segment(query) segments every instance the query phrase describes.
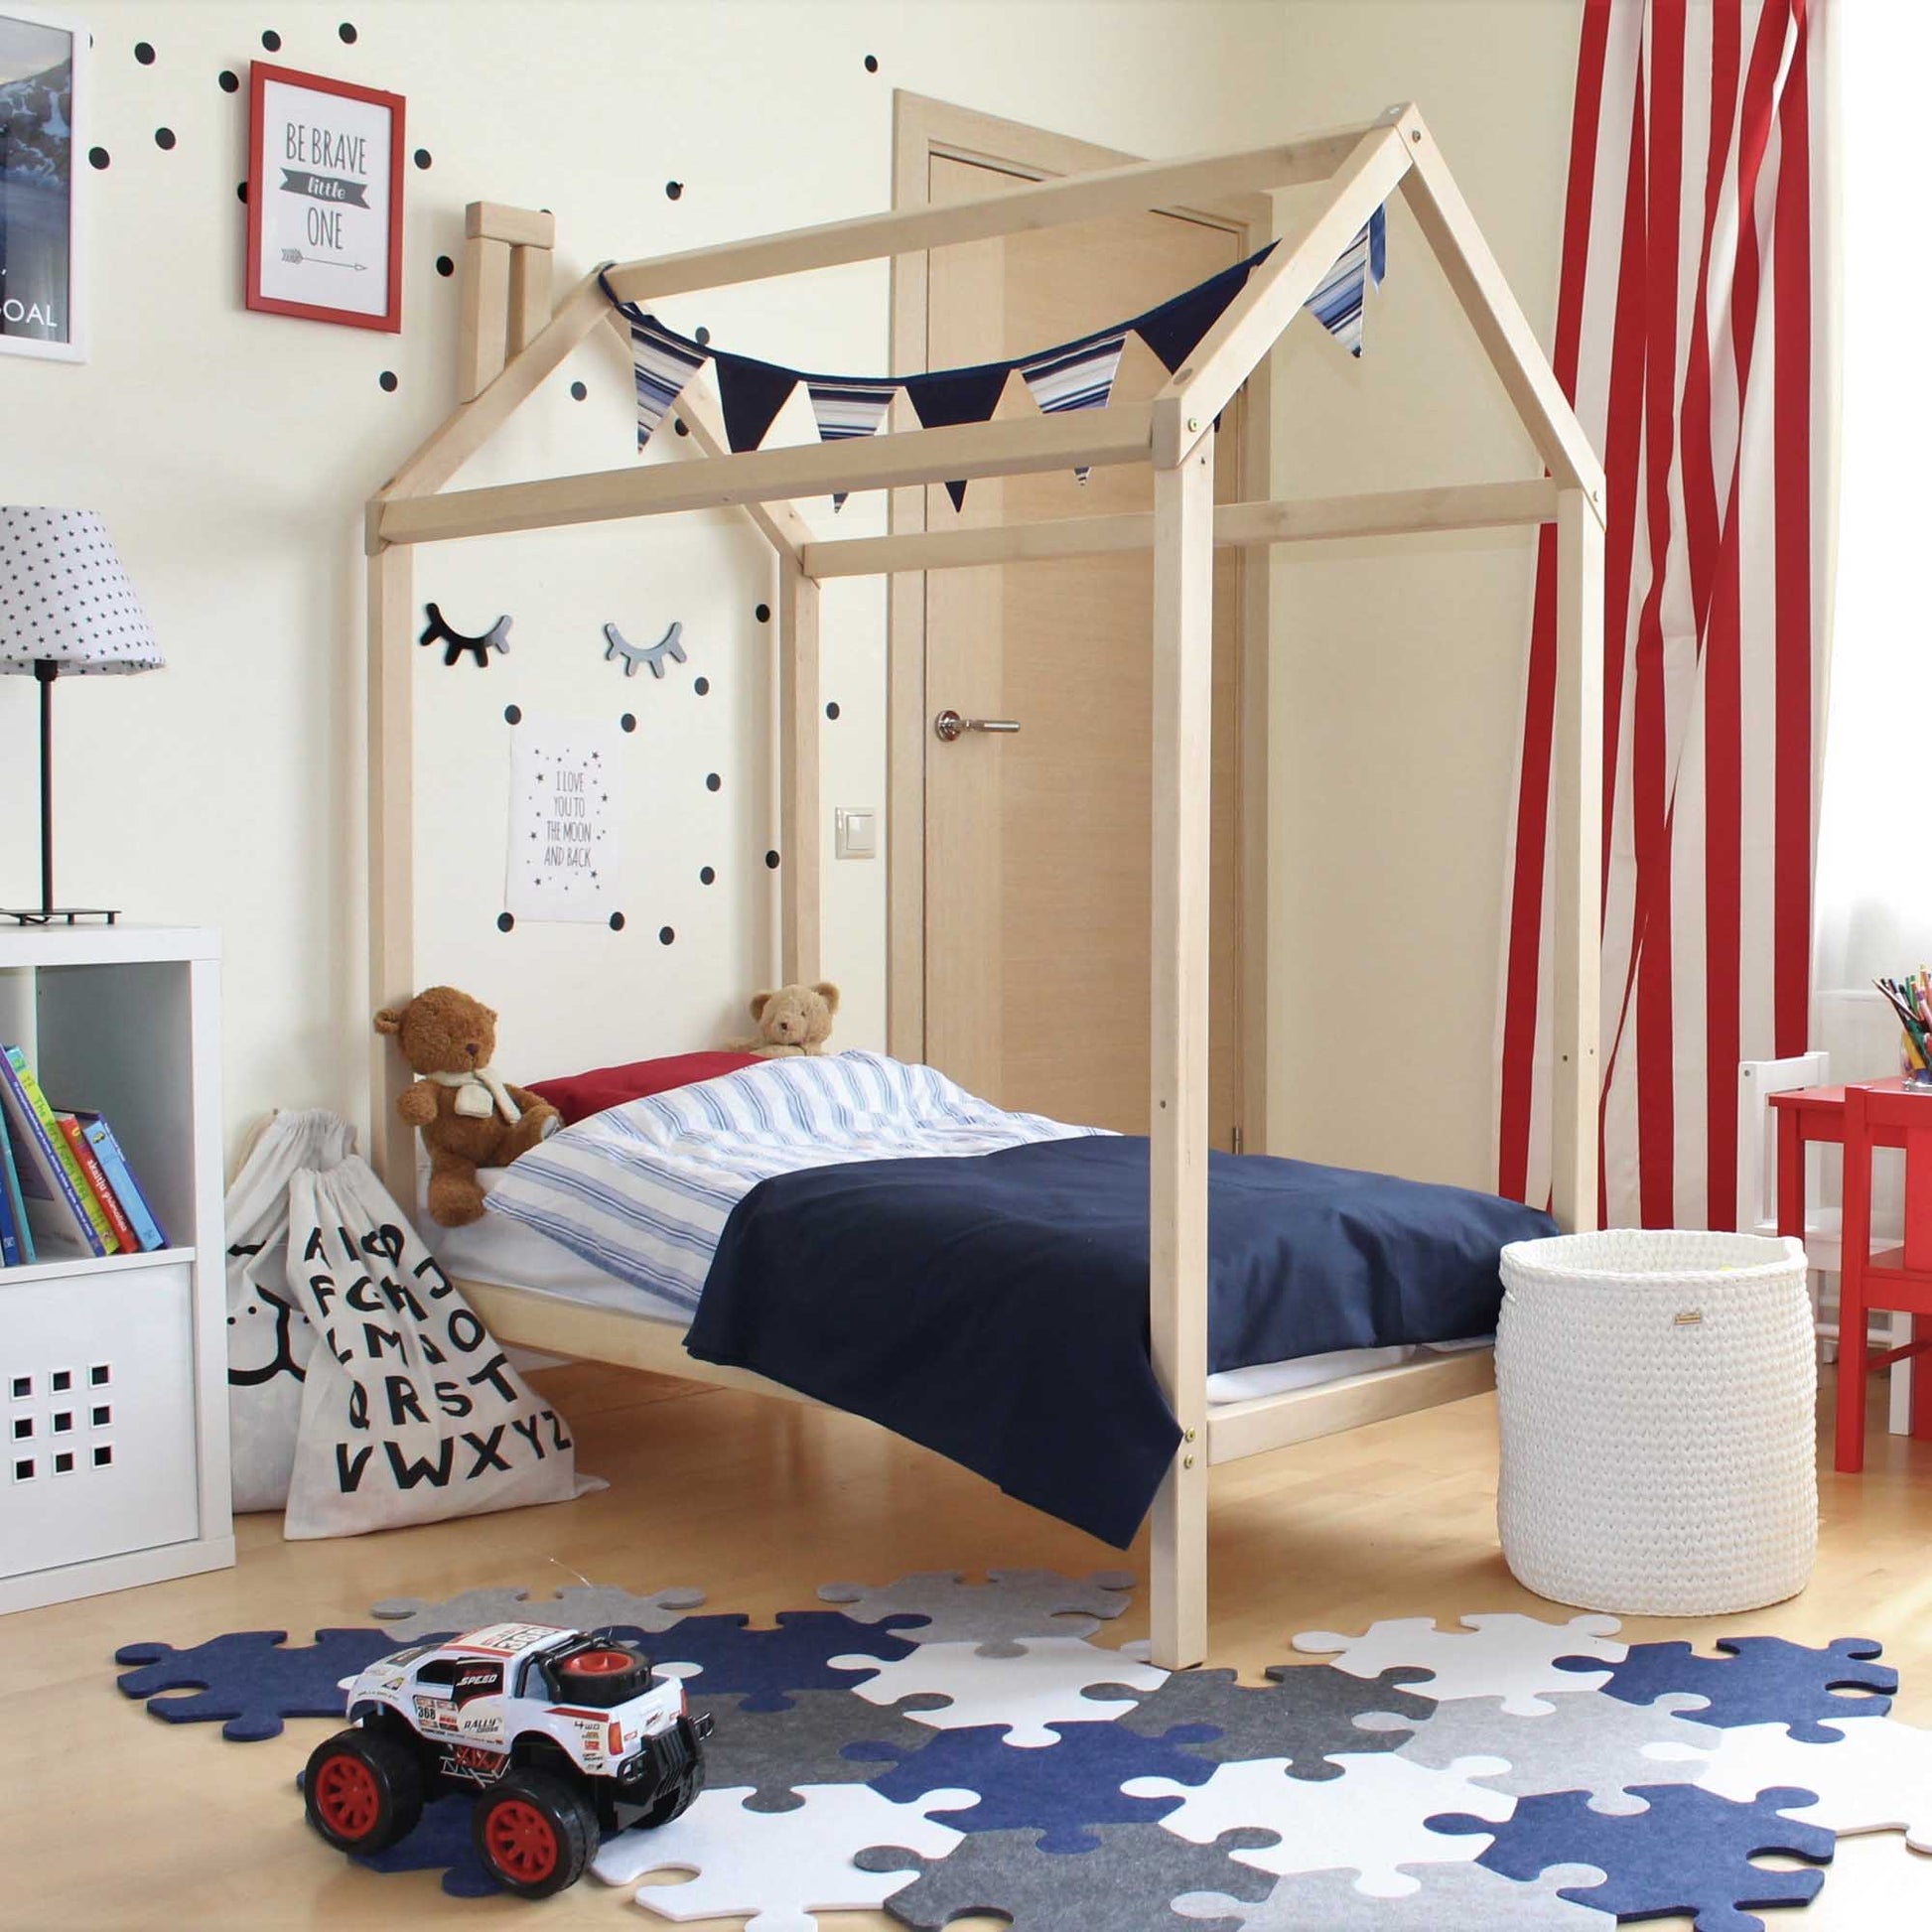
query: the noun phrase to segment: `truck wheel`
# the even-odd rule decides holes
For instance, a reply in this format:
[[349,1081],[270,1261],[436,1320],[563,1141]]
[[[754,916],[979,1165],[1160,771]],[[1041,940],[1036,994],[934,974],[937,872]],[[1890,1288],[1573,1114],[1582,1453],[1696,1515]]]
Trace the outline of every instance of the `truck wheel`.
[[692,1763],[683,1774],[647,1807],[636,1822],[642,1828],[655,1828],[667,1824],[684,1813],[706,1787],[706,1769],[702,1759]]
[[396,1844],[416,1826],[424,1807],[425,1783],[421,1760],[410,1745],[381,1731],[351,1726],[323,1741],[310,1756],[304,1778],[305,1812],[312,1827],[328,1842],[345,1853],[373,1854]]
[[633,1647],[613,1641],[594,1645],[563,1658],[553,1667],[562,1699],[596,1709],[612,1709],[648,1690],[653,1678],[648,1658]]
[[526,1898],[543,1898],[567,1888],[581,1876],[600,1838],[596,1810],[586,1795],[560,1777],[542,1770],[513,1771],[478,1798],[472,1818],[475,1848],[487,1873],[506,1889]]

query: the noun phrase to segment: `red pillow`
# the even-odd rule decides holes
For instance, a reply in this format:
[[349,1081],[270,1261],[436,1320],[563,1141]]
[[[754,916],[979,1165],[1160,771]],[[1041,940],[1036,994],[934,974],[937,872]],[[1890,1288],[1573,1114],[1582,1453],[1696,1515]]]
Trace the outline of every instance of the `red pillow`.
[[692,1084],[760,1063],[758,1056],[736,1051],[699,1051],[592,1070],[578,1075],[531,1083],[528,1090],[557,1107],[567,1125],[634,1099]]

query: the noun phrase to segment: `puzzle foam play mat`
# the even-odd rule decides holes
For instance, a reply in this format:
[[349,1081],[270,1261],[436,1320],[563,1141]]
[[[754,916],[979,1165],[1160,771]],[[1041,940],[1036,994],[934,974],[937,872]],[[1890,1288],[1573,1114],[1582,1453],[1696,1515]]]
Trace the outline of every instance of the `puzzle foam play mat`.
[[[1411,1617],[1291,1638],[1304,1657],[1247,1684],[1225,1669],[1166,1674],[1103,1638],[1132,1596],[1125,1578],[996,1570],[982,1583],[951,1572],[824,1587],[820,1607],[782,1613],[768,1629],[701,1606],[698,1590],[478,1588],[441,1601],[385,1600],[366,1628],[321,1630],[309,1645],[269,1630],[124,1648],[119,1688],[169,1722],[216,1721],[238,1741],[274,1736],[287,1719],[343,1717],[341,1680],[399,1643],[510,1618],[608,1630],[639,1643],[714,1721],[704,1793],[672,1823],[608,1836],[590,1868],[636,1922],[742,1916],[756,1932],[812,1932],[820,1913],[877,1908],[923,1932],[976,1913],[1007,1918],[1021,1932],[1611,1932],[1618,1922],[1682,1912],[1703,1932],[1759,1932],[1761,1908],[1801,1906],[1828,1888],[1839,1836],[1889,1833],[1899,1862],[1932,1845],[1932,1733],[1889,1716],[1896,1679],[1872,1641],[1847,1637],[1815,1649],[1773,1637],[1725,1637],[1709,1656],[1682,1642],[1625,1645],[1613,1618],[1471,1614],[1452,1627]],[[441,1797],[404,1841],[363,1864],[377,1873],[438,1872],[454,1897],[483,1897],[493,1888],[470,1844],[468,1799]]]

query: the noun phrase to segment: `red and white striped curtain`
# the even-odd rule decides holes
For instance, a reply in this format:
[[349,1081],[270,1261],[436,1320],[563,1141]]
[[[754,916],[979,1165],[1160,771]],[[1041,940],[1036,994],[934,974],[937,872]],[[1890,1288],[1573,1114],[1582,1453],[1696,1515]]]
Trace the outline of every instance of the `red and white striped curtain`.
[[[1607,469],[1601,1209],[1606,1225],[1732,1226],[1736,1214],[1736,1062],[1806,1050],[1813,866],[1826,641],[1830,387],[1826,0],[1584,0],[1554,363]],[[1505,1194],[1548,1197],[1550,797],[1556,640],[1554,532],[1546,529],[1538,563],[1507,927],[1500,1035],[1499,1186]]]

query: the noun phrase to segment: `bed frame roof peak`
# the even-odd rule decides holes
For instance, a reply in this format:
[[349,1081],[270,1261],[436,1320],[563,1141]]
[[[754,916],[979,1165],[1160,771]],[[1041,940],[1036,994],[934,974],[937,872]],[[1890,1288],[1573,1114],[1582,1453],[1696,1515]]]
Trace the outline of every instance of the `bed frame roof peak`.
[[1151,208],[1185,208],[1233,192],[1324,183],[1319,203],[1271,254],[1154,401],[1058,416],[907,431],[824,445],[731,453],[696,384],[679,403],[701,454],[692,465],[639,467],[449,492],[447,482],[602,322],[621,323],[593,271],[548,313],[548,251],[520,211],[483,203],[472,207],[466,250],[463,401],[369,503],[368,549],[729,504],[744,505],[783,559],[799,564],[810,535],[789,502],[803,495],[1146,461],[1159,471],[1179,466],[1278,340],[1370,213],[1399,189],[1555,483],[1579,489],[1601,521],[1602,471],[1420,114],[1409,102],[1366,123],[1318,132],[1261,148],[1050,178],[1007,194],[943,206],[922,206],[605,267],[603,277],[619,297],[633,302]]

